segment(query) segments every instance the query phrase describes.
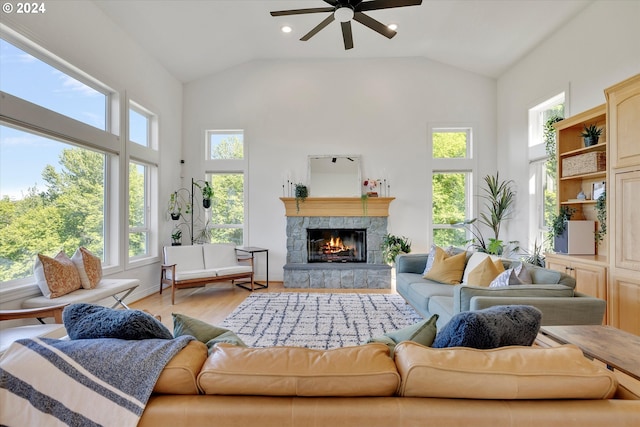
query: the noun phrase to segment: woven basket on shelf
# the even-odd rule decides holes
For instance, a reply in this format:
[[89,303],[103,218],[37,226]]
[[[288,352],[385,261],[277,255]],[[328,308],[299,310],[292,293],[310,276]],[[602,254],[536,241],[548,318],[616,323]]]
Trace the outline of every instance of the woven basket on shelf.
[[566,177],[604,171],[606,170],[606,153],[602,152],[592,152],[569,157],[562,160],[562,177]]

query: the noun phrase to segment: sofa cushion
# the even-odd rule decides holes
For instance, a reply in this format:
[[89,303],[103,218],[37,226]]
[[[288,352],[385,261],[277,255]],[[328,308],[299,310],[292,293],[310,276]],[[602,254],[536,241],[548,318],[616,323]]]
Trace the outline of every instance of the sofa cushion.
[[466,261],[466,252],[462,252],[456,255],[447,256],[446,252],[437,246],[433,265],[429,272],[423,277],[426,279],[432,280],[443,283],[452,284],[459,284],[462,278]]
[[220,267],[215,269],[216,275],[220,276],[250,273],[252,272],[252,267],[244,265],[239,265],[235,266]]
[[298,396],[390,396],[395,393],[400,383],[400,378],[386,345],[379,343],[372,343],[359,346],[339,348],[330,350],[316,350],[299,347],[246,348],[225,344],[217,345],[205,363],[198,377],[199,388],[206,394],[235,395]]
[[54,258],[49,257],[42,254],[38,254],[35,261],[34,271],[34,275],[38,285],[43,295],[48,298],[55,298],[65,295],[81,288],[82,286],[79,274],[75,265],[69,257],[61,250]]
[[[175,278],[176,281],[182,281],[187,280],[207,278],[216,277],[217,275],[216,270],[211,270],[200,269],[196,270],[190,270],[176,271]],[[172,277],[171,271],[167,270],[167,278],[171,279]]]
[[119,310],[92,304],[80,303],[67,306],[63,312],[63,321],[70,339],[116,338],[126,340],[139,340],[156,338],[163,339],[172,339],[173,337],[169,330],[159,321],[149,314],[139,310]]
[[410,397],[424,397],[478,399],[607,399],[612,397],[617,387],[617,379],[613,373],[590,362],[578,347],[569,345],[547,348],[513,346],[490,350],[483,350],[463,348],[435,349],[407,341],[396,346],[395,362],[402,378],[399,395]]
[[454,287],[453,294],[454,312],[469,311],[471,299],[475,297],[512,297],[517,298],[540,297],[574,297],[574,289],[560,285],[537,285],[519,285],[493,288],[470,286],[462,285]]
[[92,289],[96,287],[102,278],[102,270],[101,259],[92,253],[87,249],[83,247],[79,247],[71,258],[78,272],[81,282],[82,287],[85,289]]
[[202,245],[203,251],[205,269],[217,269],[221,267],[227,267],[236,266],[238,263],[234,244],[222,243],[218,243],[214,244],[208,244]]
[[169,361],[162,371],[153,389],[153,393],[164,394],[199,394],[197,383],[197,377],[207,357],[207,349],[205,345],[198,341],[191,341],[182,350]]
[[167,265],[176,265],[176,272],[204,270],[205,268],[202,245],[187,245],[183,246],[164,246],[164,263]]
[[483,310],[462,312],[455,315],[439,332],[433,344],[433,348],[454,347],[470,347],[482,349],[487,349],[513,345],[532,345],[539,330],[542,313],[536,307],[521,305],[508,305],[506,306],[495,306]]
[[[466,283],[477,286],[489,286],[495,278],[503,272],[504,272],[504,267],[500,259],[493,259],[489,257],[486,257],[476,266],[469,272]],[[469,265],[466,266],[465,275],[470,268]],[[471,262],[471,258],[469,262]]]

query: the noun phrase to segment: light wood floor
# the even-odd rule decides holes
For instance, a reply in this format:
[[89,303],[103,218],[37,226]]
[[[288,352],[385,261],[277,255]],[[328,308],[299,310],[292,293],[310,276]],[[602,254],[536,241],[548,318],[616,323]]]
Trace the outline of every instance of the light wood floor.
[[[145,310],[155,315],[160,315],[162,323],[172,331],[173,327],[172,313],[183,314],[217,326],[247,297],[252,294],[252,292],[228,283],[220,282],[204,287],[176,290],[175,305],[171,305],[171,289],[164,289],[162,295],[156,293],[135,302],[128,304],[131,309]],[[383,293],[388,294],[395,293],[395,288],[392,282],[392,289],[322,289],[284,288],[283,283],[270,281],[268,289],[256,289],[253,293],[280,292],[313,292],[336,293],[341,292],[350,293]]]

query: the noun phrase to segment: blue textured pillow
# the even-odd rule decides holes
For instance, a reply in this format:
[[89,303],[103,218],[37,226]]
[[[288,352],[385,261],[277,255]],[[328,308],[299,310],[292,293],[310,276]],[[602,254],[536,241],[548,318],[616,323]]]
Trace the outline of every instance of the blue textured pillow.
[[67,306],[63,313],[63,321],[70,339],[116,338],[127,340],[138,340],[158,338],[163,339],[173,339],[171,332],[159,321],[149,314],[139,310],[119,310],[92,304],[81,303]]
[[506,306],[495,306],[483,310],[462,312],[457,314],[439,331],[433,344],[432,348],[459,347],[468,347],[480,349],[488,349],[514,345],[520,345],[529,346],[533,343],[539,330],[542,312],[533,306],[519,305],[508,305]]

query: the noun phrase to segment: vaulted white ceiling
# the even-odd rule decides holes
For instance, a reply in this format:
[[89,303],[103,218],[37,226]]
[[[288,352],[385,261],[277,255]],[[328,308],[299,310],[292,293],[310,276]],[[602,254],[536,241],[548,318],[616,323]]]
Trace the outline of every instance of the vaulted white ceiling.
[[[424,57],[490,77],[497,77],[538,44],[585,8],[593,0],[424,0],[421,6],[406,7],[367,12],[369,16],[385,24],[398,23],[398,33],[393,39],[388,39],[356,22],[352,24],[354,48],[345,52],[339,23],[335,21],[305,43],[298,40],[326,17],[328,13],[271,17],[270,11],[328,6],[323,0],[94,0],[99,8],[182,82],[188,82],[253,59],[326,59]],[[286,24],[294,29],[286,35],[279,29]]]

